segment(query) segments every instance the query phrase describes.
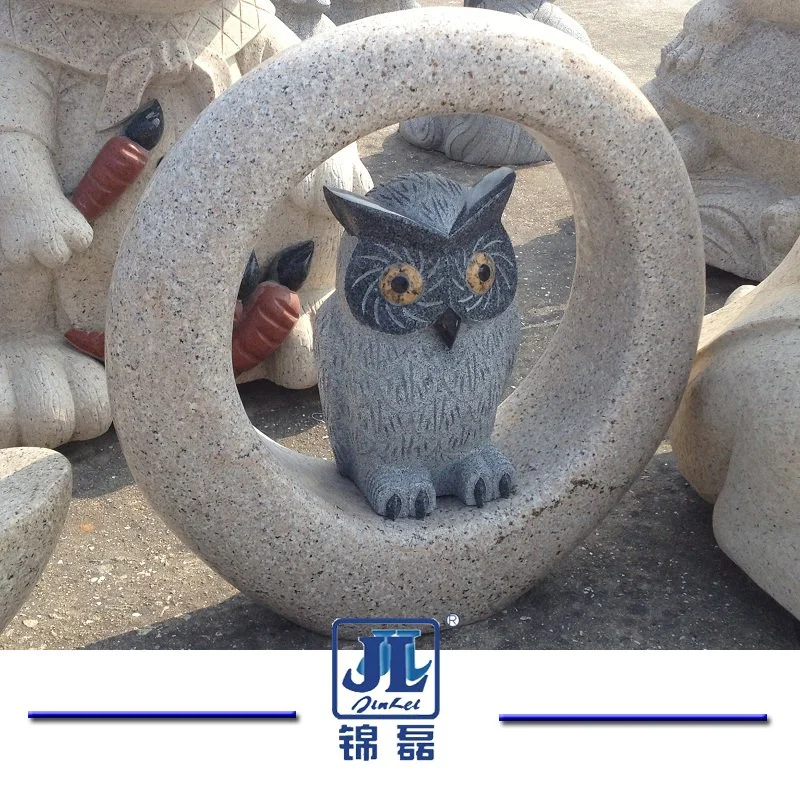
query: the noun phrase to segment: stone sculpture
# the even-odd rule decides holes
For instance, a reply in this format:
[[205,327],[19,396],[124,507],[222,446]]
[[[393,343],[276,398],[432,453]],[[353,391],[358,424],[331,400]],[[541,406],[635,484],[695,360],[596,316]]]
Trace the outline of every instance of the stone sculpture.
[[72,474],[69,461],[58,452],[37,448],[13,448],[0,451],[0,632],[25,601],[45,567],[52,553],[64,523],[71,498]]
[[[307,278],[314,249],[314,241],[306,241],[280,251],[264,269],[259,263],[255,252],[250,254],[239,289],[234,316],[231,349],[233,372],[237,377],[259,365],[279,348],[290,334],[303,312],[302,305],[297,292]],[[105,332],[98,330],[86,331],[71,327],[65,334],[65,338],[78,350],[100,361],[105,361]]]
[[337,276],[337,291],[321,308],[316,321],[315,338],[323,412],[339,470],[357,484],[375,511],[392,519],[409,516],[421,518],[435,510],[437,495],[456,495],[466,504],[482,507],[486,501],[511,495],[514,471],[508,459],[489,441],[496,413],[520,342],[520,319],[513,301],[518,280],[514,249],[500,219],[513,188],[515,173],[505,168],[491,173],[471,188],[431,173],[415,173],[374,188],[365,198],[334,190],[327,191],[328,205],[349,235],[343,242]]
[[276,0],[275,4],[277,17],[283,22],[301,39],[306,39],[311,36],[326,32],[336,27],[327,14],[330,10],[331,4],[330,0]]
[[[232,87],[193,125],[161,166],[125,237],[114,274],[107,330],[107,367],[116,428],[132,473],[158,513],[191,548],[243,592],[303,626],[326,634],[334,617],[408,616],[443,619],[452,611],[465,623],[484,618],[514,600],[595,528],[654,454],[677,408],[695,352],[703,308],[704,274],[701,229],[688,177],[670,134],[636,87],[603,57],[542,25],[510,15],[477,10],[426,8],[370,17],[304,41]],[[567,310],[547,350],[498,409],[491,441],[515,467],[516,488],[509,498],[477,509],[446,497],[424,521],[379,517],[331,461],[303,456],[270,440],[249,423],[236,390],[226,346],[240,278],[236,265],[247,257],[253,232],[286,190],[339,148],[395,121],[418,114],[475,112],[483,109],[531,127],[541,136],[573,196],[577,241],[576,269]],[[458,68],[471,58],[471,76]]]
[[[350,144],[326,160],[286,192],[280,205],[265,219],[255,237],[255,251],[261,264],[274,264],[277,255],[310,240],[315,244],[308,275],[297,292],[301,303],[300,317],[278,349],[259,365],[239,377],[239,382],[263,378],[289,389],[307,389],[317,384],[317,368],[313,350],[313,325],[318,309],[333,291],[335,284],[337,256],[343,231],[328,209],[323,192],[325,185],[364,194],[374,186],[369,174],[359,159],[356,144]],[[275,279],[268,272],[265,277]]]
[[763,280],[785,256],[800,233],[800,89],[794,75],[800,55],[800,4],[784,0],[703,0],[688,12],[682,33],[664,49],[656,78],[643,89],[673,133],[691,176],[704,228],[706,262],[750,280]]
[[420,4],[413,0],[330,0],[330,9],[326,14],[337,26],[373,15],[418,8]]
[[[24,443],[54,447],[72,439],[89,439],[108,429],[111,419],[103,366],[70,347],[61,337],[68,328],[103,330],[108,288],[121,236],[160,161],[200,112],[236,79],[269,56],[299,41],[275,16],[270,0],[58,0],[9,0],[0,7],[0,341],[0,447]],[[336,155],[290,191],[273,218],[263,220],[253,242],[261,264],[287,246],[313,238],[317,244],[309,278],[301,291],[302,313],[286,344],[242,379],[265,376],[290,387],[307,387],[316,381],[310,327],[317,305],[333,287],[339,228],[324,206],[322,182],[359,192],[372,185],[353,148]],[[96,177],[90,165],[112,139],[124,137],[125,120],[157,99],[164,113],[163,135],[131,184],[91,225],[68,198],[87,172]]]
[[669,434],[680,470],[703,498],[714,504],[713,527],[719,546],[764,589],[800,619],[800,378],[800,239],[783,262],[759,287],[740,287],[727,305],[705,318],[699,348],[687,390]]
[[[472,164],[490,166],[530,164],[548,160],[546,150],[527,129],[511,121],[486,114],[460,114],[456,115],[418,117],[400,123],[399,133],[407,141],[423,149],[439,151],[451,159]],[[548,25],[569,35],[587,46],[592,46],[588,36],[582,27],[557,6],[547,0],[465,0],[465,6],[500,11],[517,15]]]

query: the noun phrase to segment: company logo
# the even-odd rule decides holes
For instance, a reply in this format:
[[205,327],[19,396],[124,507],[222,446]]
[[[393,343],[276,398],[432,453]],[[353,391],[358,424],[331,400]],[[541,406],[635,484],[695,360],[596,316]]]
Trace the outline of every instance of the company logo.
[[[340,719],[431,719],[439,714],[439,665],[440,631],[438,621],[431,619],[340,619],[333,622],[332,635],[333,665],[333,714]],[[340,649],[339,643],[358,633],[359,649]]]

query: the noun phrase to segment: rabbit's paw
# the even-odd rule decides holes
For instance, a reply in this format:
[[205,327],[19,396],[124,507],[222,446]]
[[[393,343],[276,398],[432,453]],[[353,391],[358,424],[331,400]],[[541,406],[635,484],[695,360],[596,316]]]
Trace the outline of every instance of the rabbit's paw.
[[104,369],[98,362],[72,349],[56,331],[7,336],[0,340],[0,447],[25,446],[57,447],[69,441],[90,439],[105,432],[111,424],[111,414]]
[[52,197],[47,203],[28,203],[21,199],[0,216],[0,248],[8,261],[13,265],[24,266],[36,261],[46,267],[54,269],[66,265],[73,252],[82,252],[91,245],[93,234],[92,228],[83,216],[63,195]]

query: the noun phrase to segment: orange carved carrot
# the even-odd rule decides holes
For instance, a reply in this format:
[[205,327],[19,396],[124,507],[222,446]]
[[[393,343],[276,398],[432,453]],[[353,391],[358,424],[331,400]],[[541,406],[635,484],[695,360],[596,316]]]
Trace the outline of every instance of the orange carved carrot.
[[79,183],[71,197],[72,202],[90,223],[94,221],[115,202],[140,175],[150,158],[150,152],[159,142],[163,129],[163,113],[159,103],[155,101],[132,118],[126,126],[123,135],[113,137],[103,147]]
[[[302,313],[302,304],[294,289],[298,289],[308,274],[314,249],[312,241],[305,241],[282,250],[272,258],[265,271],[267,275],[275,275],[280,282],[262,279],[263,273],[254,253],[250,256],[241,285],[235,308],[231,349],[234,375],[238,376],[262,362],[282,344]],[[99,360],[104,361],[104,332],[72,328],[65,333],[65,337],[76,349]]]
[[89,222],[93,222],[119,198],[141,173],[149,160],[149,153],[142,147],[126,137],[116,135],[106,143],[76,188],[71,198],[72,202]]
[[75,328],[71,328],[64,335],[68,342],[79,351],[92,357],[100,361],[104,361],[104,331],[88,331]]
[[[268,281],[261,283],[249,297],[247,305],[237,302],[231,346],[234,376],[238,375],[254,367],[279,347],[299,318],[302,309],[298,295],[280,284]],[[64,335],[67,341],[79,351],[104,362],[104,332],[71,328]]]
[[238,375],[256,366],[279,347],[299,318],[302,311],[299,296],[288,288],[272,281],[267,281],[258,285],[246,301],[242,322],[233,330],[232,345],[232,356],[234,375]]

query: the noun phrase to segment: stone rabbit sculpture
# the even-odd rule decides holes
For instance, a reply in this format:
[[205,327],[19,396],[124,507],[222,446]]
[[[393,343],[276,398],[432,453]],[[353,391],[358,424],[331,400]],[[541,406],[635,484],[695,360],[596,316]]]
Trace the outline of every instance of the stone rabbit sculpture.
[[[111,417],[103,366],[63,342],[62,333],[71,328],[102,331],[111,273],[123,232],[159,161],[205,107],[244,73],[299,39],[275,17],[270,0],[7,0],[0,7],[0,447],[21,444],[55,447],[70,440],[92,438],[109,428]],[[120,132],[126,120],[156,99],[164,111],[164,131],[139,177],[91,226],[68,198],[106,143]],[[312,176],[286,202],[283,224],[271,225],[265,220],[265,234],[254,246],[262,263],[268,263],[272,254],[298,241],[317,238],[309,232],[321,217],[321,188]],[[339,154],[320,168],[327,179],[349,190],[367,190],[371,183],[353,147]],[[327,220],[326,244],[316,248],[307,285],[313,295],[307,300],[300,292],[304,315],[316,306],[328,273],[328,292],[332,287],[334,245],[328,241],[335,222]],[[305,321],[289,363],[304,359],[295,382],[313,372],[313,358]],[[280,367],[273,370],[276,381],[282,376]]]

